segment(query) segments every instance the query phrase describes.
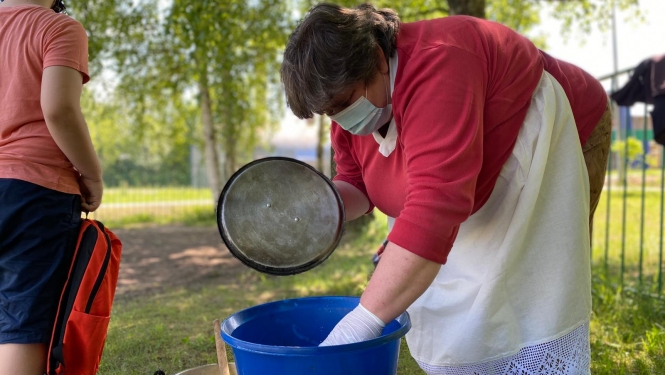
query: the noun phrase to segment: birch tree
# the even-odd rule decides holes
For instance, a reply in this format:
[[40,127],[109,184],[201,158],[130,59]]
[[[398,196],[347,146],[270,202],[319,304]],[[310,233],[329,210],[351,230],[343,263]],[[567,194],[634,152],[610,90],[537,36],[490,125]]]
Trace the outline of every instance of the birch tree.
[[282,114],[281,95],[279,91],[279,52],[283,46],[293,20],[289,16],[287,2],[280,0],[172,0],[168,1],[148,0],[92,0],[73,5],[72,14],[86,26],[90,35],[91,63],[116,73],[116,91],[124,100],[126,113],[132,116],[137,124],[144,123],[146,115],[159,116],[159,107],[166,108],[177,102],[189,103],[198,108],[199,120],[194,134],[204,151],[208,181],[215,200],[224,181],[250,155],[259,139],[257,135],[260,129],[276,124]]

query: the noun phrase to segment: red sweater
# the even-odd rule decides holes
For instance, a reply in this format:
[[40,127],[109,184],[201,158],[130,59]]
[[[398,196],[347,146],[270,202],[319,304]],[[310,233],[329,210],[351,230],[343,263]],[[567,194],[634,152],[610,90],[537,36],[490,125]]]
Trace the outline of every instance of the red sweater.
[[502,167],[511,153],[534,92],[545,68],[562,85],[570,102],[582,144],[586,140],[605,111],[607,100],[604,90],[598,81],[577,67],[555,59],[540,51],[527,39],[508,28],[497,23],[464,16],[454,16],[440,19],[403,24],[397,41],[398,67],[392,99],[394,116],[398,133],[397,147],[388,158],[378,153],[378,145],[372,136],[354,136],[334,123],[330,132],[338,170],[335,179],[351,183],[367,195],[372,205],[396,219],[395,226],[387,239],[427,259],[444,264],[455,240],[460,224],[480,209],[490,196]]

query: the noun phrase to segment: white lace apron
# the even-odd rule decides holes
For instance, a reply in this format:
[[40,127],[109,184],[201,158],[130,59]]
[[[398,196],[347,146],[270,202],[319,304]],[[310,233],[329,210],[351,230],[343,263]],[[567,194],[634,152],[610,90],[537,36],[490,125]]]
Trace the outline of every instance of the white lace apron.
[[462,225],[447,262],[429,288],[409,309],[413,326],[407,337],[411,354],[428,374],[463,375],[470,374],[547,374],[568,375],[589,373],[589,351],[588,324],[591,308],[588,217],[589,213],[589,186],[586,168],[571,108],[563,89],[552,76],[544,72],[536,90],[512,154],[503,167],[488,203]]

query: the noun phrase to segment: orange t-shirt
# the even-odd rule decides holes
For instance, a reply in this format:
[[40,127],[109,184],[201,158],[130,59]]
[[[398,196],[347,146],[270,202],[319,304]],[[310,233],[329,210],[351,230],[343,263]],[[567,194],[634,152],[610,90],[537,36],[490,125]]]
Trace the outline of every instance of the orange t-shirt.
[[24,180],[51,189],[70,194],[80,194],[78,179],[79,174],[54,141],[46,125],[40,101],[43,70],[50,66],[66,66],[81,72],[84,83],[88,81],[88,46],[86,32],[80,23],[67,16],[37,5],[19,5],[21,6],[0,7],[0,178],[8,178]]

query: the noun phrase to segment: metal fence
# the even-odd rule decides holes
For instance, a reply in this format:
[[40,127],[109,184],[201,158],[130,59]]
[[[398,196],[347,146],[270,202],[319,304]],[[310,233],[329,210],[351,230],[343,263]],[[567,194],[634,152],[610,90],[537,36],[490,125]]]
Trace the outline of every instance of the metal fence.
[[[168,224],[209,221],[214,217],[216,197],[211,195],[207,178],[205,164],[202,153],[198,147],[192,146],[176,158],[168,159],[159,159],[150,153],[149,149],[138,156],[128,156],[107,164],[104,173],[105,192],[102,207],[90,217],[104,222],[111,227],[150,224]],[[277,145],[270,148],[257,148],[254,153],[254,159],[272,156],[282,156],[295,158],[316,166],[317,162],[314,143],[311,147],[306,145],[290,146]],[[324,152],[324,170],[329,167],[329,153]]]
[[[663,234],[665,199],[665,154],[662,146],[653,142],[653,132],[648,105],[638,104],[631,108],[621,108],[612,102],[613,114],[613,125],[612,148],[608,162],[608,172],[602,198],[595,216],[592,243],[592,257],[595,265],[603,270],[603,275],[608,281],[618,284],[624,289],[631,289],[658,297],[663,296]],[[612,90],[616,90],[620,82],[627,80],[632,71],[626,70],[599,79],[606,84],[611,82]]]
[[209,219],[214,214],[213,199],[208,185],[201,153],[196,147],[192,146],[187,152],[177,158],[149,162],[152,156],[148,149],[143,156],[121,158],[106,166],[104,173],[105,192],[102,207],[90,216],[104,222],[111,227],[147,224],[168,224]]

